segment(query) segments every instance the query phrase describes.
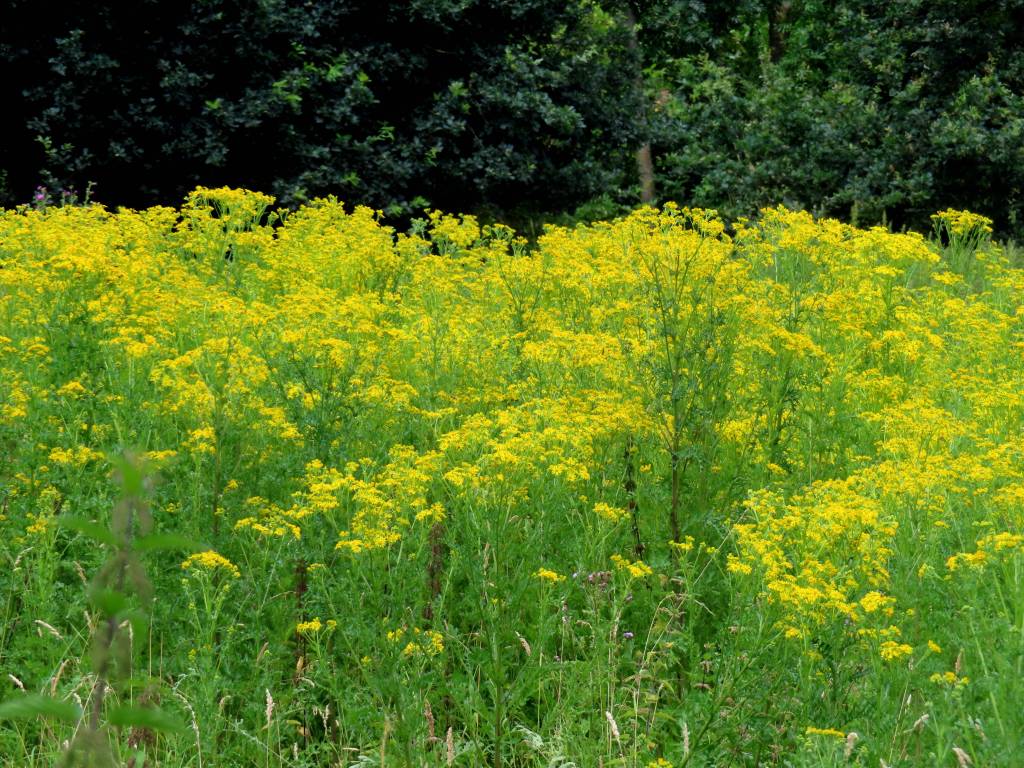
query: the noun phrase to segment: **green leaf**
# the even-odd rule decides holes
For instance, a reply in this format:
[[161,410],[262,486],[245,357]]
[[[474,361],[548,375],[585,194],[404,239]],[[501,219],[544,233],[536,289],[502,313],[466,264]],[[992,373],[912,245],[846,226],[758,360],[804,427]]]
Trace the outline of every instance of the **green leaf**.
[[81,715],[81,711],[76,705],[47,696],[36,694],[27,694],[8,700],[0,704],[0,719],[14,719],[31,718],[37,716],[50,717],[67,722],[73,723],[77,721]]
[[86,520],[82,518],[66,517],[56,517],[55,522],[60,526],[74,530],[95,541],[114,547],[118,546],[118,541],[113,532],[104,526],[92,521]]
[[165,732],[180,732],[184,730],[184,725],[175,717],[157,708],[146,708],[124,705],[112,709],[108,714],[108,720],[113,725],[123,727],[136,727]]
[[127,456],[110,456],[110,460],[120,475],[120,481],[122,488],[122,496],[127,497],[142,496],[144,474],[141,467],[136,460]]
[[135,636],[145,636],[148,630],[149,624],[149,616],[145,612],[138,610],[127,610],[118,615],[119,621],[128,620],[131,624],[132,630]]
[[129,604],[126,595],[115,590],[105,589],[101,589],[94,592],[91,596],[91,602],[96,607],[106,616],[116,616]]
[[164,533],[160,534],[152,534],[141,537],[134,542],[134,547],[137,551],[144,552],[162,550],[183,550],[194,551],[198,549],[197,544],[187,537],[171,533]]

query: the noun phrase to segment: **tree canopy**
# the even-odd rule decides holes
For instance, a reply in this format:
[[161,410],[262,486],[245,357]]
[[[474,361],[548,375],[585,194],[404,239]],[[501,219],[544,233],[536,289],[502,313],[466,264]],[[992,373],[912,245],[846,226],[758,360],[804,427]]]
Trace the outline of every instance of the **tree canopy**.
[[744,0],[739,3],[692,0],[513,0],[494,4],[476,0],[352,1],[216,0],[70,3],[65,15],[26,0],[11,0],[0,35],[10,139],[0,149],[4,204],[25,202],[37,184],[80,190],[94,181],[97,199],[112,205],[174,204],[196,184],[227,184],[267,190],[287,205],[328,193],[402,217],[428,206],[507,215],[516,210],[567,214],[597,200],[602,214],[630,206],[640,198],[636,152],[647,148],[655,198],[717,208],[731,218],[779,203],[862,222],[925,227],[930,213],[949,205],[977,210],[994,218],[1002,233],[1021,234],[1024,164],[1024,0],[969,2],[909,0]]

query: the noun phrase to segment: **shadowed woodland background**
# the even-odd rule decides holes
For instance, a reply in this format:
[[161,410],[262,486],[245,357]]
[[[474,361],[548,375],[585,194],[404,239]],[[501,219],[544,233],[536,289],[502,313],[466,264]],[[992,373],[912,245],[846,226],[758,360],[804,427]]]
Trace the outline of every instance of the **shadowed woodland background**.
[[1024,1],[926,0],[752,1],[741,2],[557,0],[365,2],[306,2],[217,0],[68,3],[63,14],[41,2],[8,1],[0,31],[7,138],[0,150],[0,203],[27,203],[40,183],[53,193],[94,183],[93,198],[109,205],[175,204],[197,184],[242,186],[272,193],[289,206],[326,193],[378,208],[397,221],[430,206],[472,212],[530,227],[543,220],[604,217],[622,212],[643,199],[713,207],[732,218],[778,202],[866,224],[924,228],[929,214],[949,205],[993,216],[1000,235],[1021,237],[1024,168]]

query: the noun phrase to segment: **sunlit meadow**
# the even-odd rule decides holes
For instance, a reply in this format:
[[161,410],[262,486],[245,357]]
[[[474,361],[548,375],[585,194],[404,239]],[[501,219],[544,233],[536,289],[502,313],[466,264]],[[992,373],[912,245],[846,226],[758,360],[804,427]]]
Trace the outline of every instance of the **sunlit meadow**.
[[[397,235],[370,210],[321,199],[287,214],[256,192],[198,189],[182,207],[111,213],[98,206],[8,210],[0,218],[0,681],[9,716],[0,721],[0,763],[49,767],[90,732],[115,764],[163,766],[641,766],[1011,766],[1024,750],[1024,274],[990,238],[989,221],[961,211],[938,213],[931,236],[862,229],[777,208],[727,226],[712,212],[665,206],[604,224],[550,229],[532,244],[505,228],[437,213]],[[111,467],[132,451],[150,479],[122,491]],[[129,558],[135,525],[115,505],[122,493],[153,529]],[[134,579],[116,602],[94,585],[114,571]],[[120,647],[118,664],[97,661],[96,644]],[[126,703],[154,717],[125,716]]]

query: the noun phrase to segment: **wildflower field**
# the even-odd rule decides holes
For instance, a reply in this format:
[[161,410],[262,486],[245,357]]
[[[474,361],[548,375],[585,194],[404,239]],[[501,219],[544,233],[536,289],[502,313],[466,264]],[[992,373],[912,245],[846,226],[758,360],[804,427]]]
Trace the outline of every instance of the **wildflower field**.
[[950,210],[936,216],[932,237],[861,229],[778,208],[727,226],[712,211],[648,207],[618,221],[546,231],[535,244],[470,218],[433,214],[402,235],[380,225],[376,212],[321,199],[287,214],[259,193],[199,188],[182,207],[111,213],[96,205],[0,213],[0,620],[0,764],[179,766],[641,766],[1013,766],[1024,751],[1024,274],[980,216]]

